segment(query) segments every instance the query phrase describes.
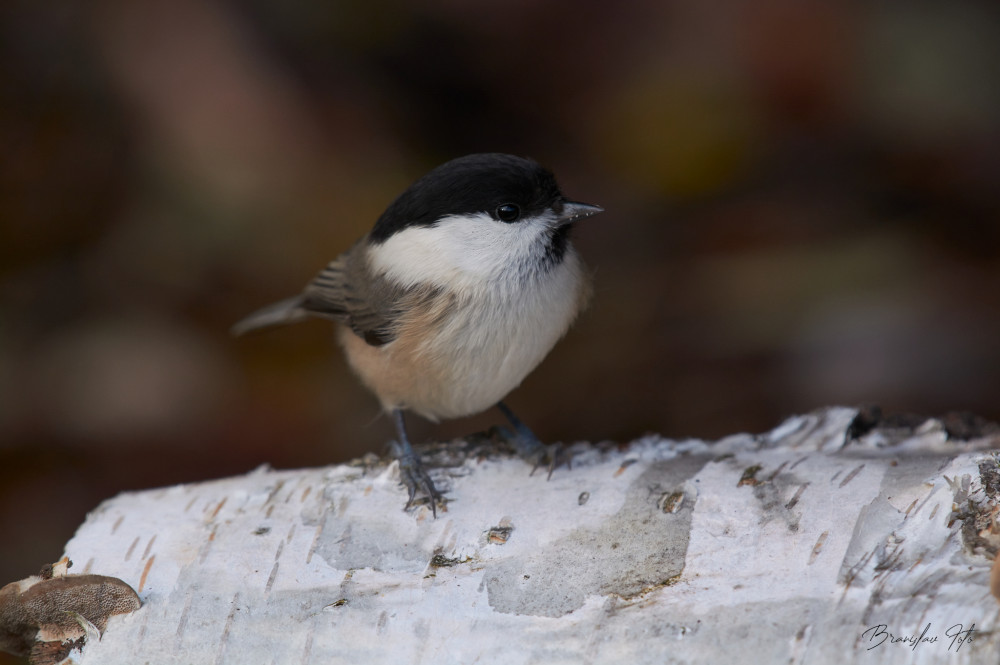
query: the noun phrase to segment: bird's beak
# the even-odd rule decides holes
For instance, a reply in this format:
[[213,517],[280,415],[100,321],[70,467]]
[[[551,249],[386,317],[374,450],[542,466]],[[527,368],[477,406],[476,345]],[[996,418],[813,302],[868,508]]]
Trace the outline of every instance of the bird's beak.
[[557,220],[557,226],[564,226],[599,213],[605,211],[602,207],[595,205],[571,201],[564,201],[562,211]]

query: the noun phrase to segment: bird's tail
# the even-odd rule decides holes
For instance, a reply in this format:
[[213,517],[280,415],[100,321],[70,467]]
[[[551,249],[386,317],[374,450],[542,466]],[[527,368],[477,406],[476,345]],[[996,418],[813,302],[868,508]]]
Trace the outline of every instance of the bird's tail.
[[267,306],[254,312],[238,322],[230,330],[232,335],[239,336],[254,330],[293,323],[304,320],[309,317],[308,311],[302,307],[304,298],[300,295]]

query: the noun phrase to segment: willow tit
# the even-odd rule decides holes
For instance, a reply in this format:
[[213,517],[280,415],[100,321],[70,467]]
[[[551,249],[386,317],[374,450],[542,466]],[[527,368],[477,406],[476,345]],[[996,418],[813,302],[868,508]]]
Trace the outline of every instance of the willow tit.
[[323,269],[299,295],[261,309],[234,325],[233,334],[319,316],[338,322],[338,337],[351,367],[394,419],[399,439],[397,454],[411,507],[419,487],[426,493],[434,513],[441,496],[421,466],[406,435],[402,412],[408,409],[434,422],[475,414],[497,405],[514,426],[523,456],[535,455],[542,445],[500,400],[521,383],[565,333],[588,299],[589,283],[581,261],[569,239],[572,223],[603,211],[601,207],[565,199],[552,173],[529,159],[499,153],[471,154],[445,163],[416,181],[385,210],[370,232]]

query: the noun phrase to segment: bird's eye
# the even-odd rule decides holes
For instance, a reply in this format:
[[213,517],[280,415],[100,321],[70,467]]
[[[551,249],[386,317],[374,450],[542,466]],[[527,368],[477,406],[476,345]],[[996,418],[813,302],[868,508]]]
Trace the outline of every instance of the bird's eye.
[[518,219],[520,215],[520,210],[517,205],[508,203],[498,206],[496,210],[496,215],[499,220],[506,222],[512,222]]

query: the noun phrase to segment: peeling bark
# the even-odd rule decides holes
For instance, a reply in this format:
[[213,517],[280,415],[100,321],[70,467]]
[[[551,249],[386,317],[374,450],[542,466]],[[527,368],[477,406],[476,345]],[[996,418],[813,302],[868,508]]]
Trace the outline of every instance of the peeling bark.
[[999,606],[991,591],[991,569],[999,544],[996,521],[1000,481],[995,430],[968,441],[956,440],[937,419],[884,427],[870,414],[837,407],[790,419],[767,435],[737,435],[712,443],[645,437],[626,446],[579,444],[572,447],[573,469],[558,469],[550,481],[489,443],[452,442],[427,449],[424,460],[450,501],[434,520],[427,505],[406,513],[396,465],[377,462],[295,471],[260,469],[242,477],[121,495],[95,509],[67,547],[67,554],[85,568],[120,577],[135,587],[145,606],[132,614],[112,618],[103,640],[85,645],[80,663],[157,663],[558,662],[643,663],[692,662],[891,663],[990,663],[1000,651]]
[[30,665],[53,665],[63,662],[73,650],[81,648],[88,638],[99,639],[111,616],[132,612],[139,608],[140,602],[136,592],[124,582],[116,578],[92,574],[70,575],[66,572],[73,562],[64,557],[60,562],[44,566],[40,574],[0,587],[0,650],[21,656],[29,656]]

